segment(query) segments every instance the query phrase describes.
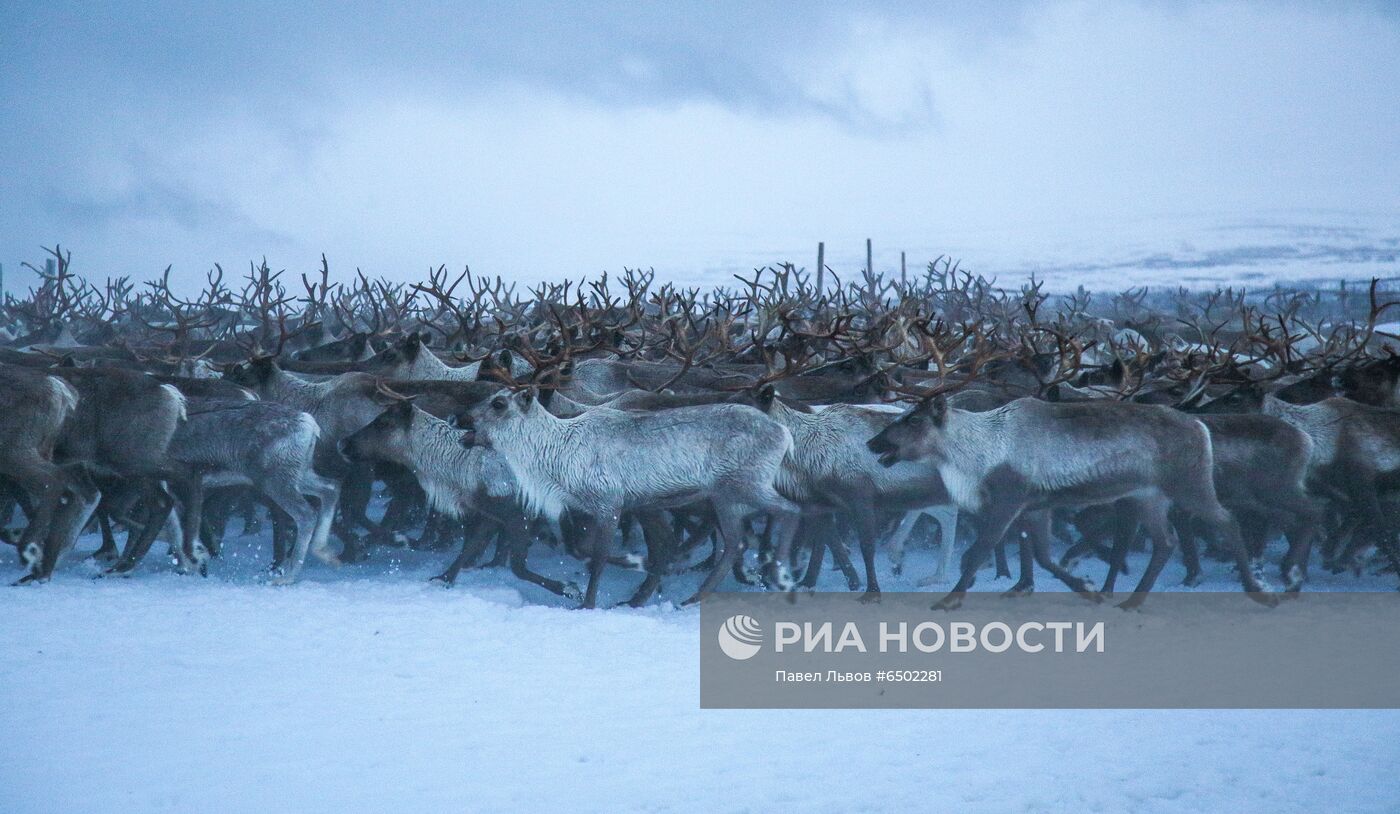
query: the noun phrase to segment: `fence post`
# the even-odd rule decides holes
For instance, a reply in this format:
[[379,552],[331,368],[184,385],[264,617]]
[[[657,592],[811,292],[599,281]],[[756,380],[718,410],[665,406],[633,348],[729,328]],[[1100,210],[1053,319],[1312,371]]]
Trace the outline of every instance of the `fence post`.
[[819,242],[817,256],[816,285],[816,289],[819,295],[824,292],[824,270],[825,266],[824,259],[824,242]]
[[907,288],[907,277],[906,254],[905,250],[900,252],[900,264],[901,286],[903,288]]
[[51,277],[55,276],[57,272],[56,266],[56,262],[54,258],[49,258],[45,260],[45,274]]
[[866,270],[868,279],[873,279],[872,246],[872,240],[869,238],[866,239]]

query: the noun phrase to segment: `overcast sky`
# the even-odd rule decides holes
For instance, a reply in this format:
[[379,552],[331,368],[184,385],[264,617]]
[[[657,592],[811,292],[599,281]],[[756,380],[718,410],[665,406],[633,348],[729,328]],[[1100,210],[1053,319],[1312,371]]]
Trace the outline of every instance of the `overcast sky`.
[[752,258],[805,260],[818,239],[853,252],[867,235],[884,247],[959,245],[962,235],[1071,232],[1092,237],[1121,219],[1177,214],[1331,210],[1400,213],[1400,21],[1392,3],[951,3],[771,3],[558,3],[386,4],[381,8],[311,8],[301,3],[8,3],[0,5],[0,258],[8,270],[60,240],[87,274],[152,276],[168,263],[192,280],[218,261],[233,269],[258,256],[300,272],[326,251],[334,268],[407,278],[436,263],[530,279],[650,264],[673,277]]

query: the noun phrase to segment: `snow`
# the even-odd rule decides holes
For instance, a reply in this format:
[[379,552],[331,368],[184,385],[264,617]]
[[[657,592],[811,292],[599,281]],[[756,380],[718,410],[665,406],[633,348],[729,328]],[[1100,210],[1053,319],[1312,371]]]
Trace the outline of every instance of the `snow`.
[[[1400,711],[724,711],[699,709],[697,610],[673,607],[699,577],[673,577],[663,600],[647,608],[580,611],[500,570],[470,570],[452,591],[426,582],[451,555],[378,548],[372,562],[335,569],[311,563],[300,584],[279,589],[259,583],[258,572],[271,551],[266,538],[232,538],[207,579],[177,575],[155,554],[129,579],[96,579],[92,562],[67,562],[48,585],[0,590],[0,683],[7,689],[0,724],[8,754],[0,764],[0,811],[36,811],[467,811],[672,812],[953,810],[958,811],[1395,811],[1394,765],[1400,758]],[[938,552],[915,545],[903,577],[881,576],[888,590],[909,590],[933,569]],[[1390,588],[1389,577],[1315,574],[1311,590]],[[546,574],[582,579],[580,565],[537,545],[531,563]],[[604,599],[622,600],[641,575],[612,568]],[[1233,587],[1226,566],[1209,562],[1207,590]],[[1164,588],[1180,581],[1180,565],[1174,562],[1161,577]],[[18,569],[8,557],[0,578],[18,577]],[[978,588],[1003,590],[987,571]],[[828,575],[822,588],[840,590],[840,575]],[[1038,575],[1040,590],[1060,588]]]
[[[1006,228],[951,228],[935,224],[922,234],[871,231],[821,235],[826,243],[826,263],[844,280],[855,279],[865,264],[865,238],[872,238],[874,269],[898,274],[901,250],[905,253],[910,277],[922,272],[931,259],[944,255],[962,261],[962,268],[996,278],[1000,284],[1014,289],[1034,274],[1050,292],[1068,292],[1081,285],[1102,295],[1138,286],[1199,289],[1231,284],[1268,289],[1276,283],[1335,285],[1342,279],[1357,281],[1395,276],[1400,253],[1400,230],[1396,211],[1294,210],[1226,214],[1206,212],[1018,223]],[[716,259],[713,248],[649,260],[662,272],[685,273],[692,284],[734,286],[736,273],[751,277],[753,268],[787,260],[807,269],[815,267],[816,241],[810,246],[771,247],[760,251],[729,252]]]

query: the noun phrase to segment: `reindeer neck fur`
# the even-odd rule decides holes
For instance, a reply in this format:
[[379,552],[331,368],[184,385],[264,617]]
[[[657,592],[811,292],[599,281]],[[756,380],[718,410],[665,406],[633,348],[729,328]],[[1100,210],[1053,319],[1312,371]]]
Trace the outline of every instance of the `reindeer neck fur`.
[[414,378],[422,380],[454,380],[475,381],[481,362],[475,362],[459,368],[455,368],[448,365],[429,349],[425,347],[420,349],[409,370],[410,374],[407,378]]
[[615,413],[619,411],[600,409],[587,412],[575,418],[564,419],[556,418],[538,404],[534,404],[504,431],[493,431],[490,439],[491,447],[502,455],[516,479],[517,493],[528,512],[556,520],[569,503],[570,494],[581,490],[571,490],[570,475],[585,476],[588,467],[571,465],[574,458],[587,449],[587,424],[602,413]]
[[858,405],[831,405],[807,414],[775,400],[768,411],[768,416],[787,428],[793,439],[793,446],[785,458],[778,479],[778,491],[799,501],[843,499],[857,494],[906,495],[919,492],[919,487],[928,482],[933,468],[928,461],[906,461],[887,468],[879,464],[878,459],[866,446],[866,441],[886,426],[898,414]]
[[275,367],[270,377],[259,389],[259,395],[264,399],[281,403],[315,415],[317,409],[336,384],[336,378],[314,383]]
[[1306,433],[1314,441],[1310,466],[1322,466],[1332,463],[1338,455],[1343,415],[1331,399],[1307,405],[1292,404],[1269,394],[1264,397],[1262,410],[1265,414],[1277,417]]
[[983,502],[982,483],[991,471],[1008,460],[1010,447],[1007,429],[1008,407],[986,412],[969,412],[953,408],[947,411],[942,429],[943,443],[943,455],[938,464],[939,473],[950,496],[959,507],[969,511],[977,511]]
[[409,430],[404,461],[413,473],[426,494],[432,507],[458,519],[472,508],[479,490],[483,450],[463,448],[460,442],[461,432],[451,428],[446,422],[427,415],[417,415]]

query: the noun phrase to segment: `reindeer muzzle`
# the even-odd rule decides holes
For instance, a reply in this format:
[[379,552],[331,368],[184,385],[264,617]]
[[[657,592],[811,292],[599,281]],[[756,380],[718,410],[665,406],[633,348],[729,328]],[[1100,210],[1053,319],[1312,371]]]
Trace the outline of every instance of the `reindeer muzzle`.
[[872,452],[877,454],[880,464],[886,467],[891,467],[898,462],[898,449],[896,445],[877,435],[867,442],[867,446]]

